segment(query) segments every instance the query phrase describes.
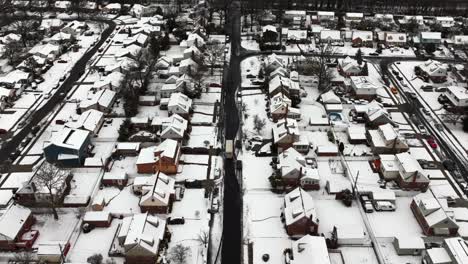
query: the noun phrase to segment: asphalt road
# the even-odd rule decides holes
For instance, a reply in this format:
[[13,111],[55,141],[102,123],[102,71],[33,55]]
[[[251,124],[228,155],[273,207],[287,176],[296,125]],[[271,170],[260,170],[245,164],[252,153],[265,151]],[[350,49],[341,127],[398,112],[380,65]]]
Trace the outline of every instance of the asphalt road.
[[9,158],[10,153],[14,152],[19,146],[22,140],[28,136],[34,126],[37,126],[41,121],[46,116],[53,110],[55,106],[61,103],[65,98],[67,94],[79,79],[86,68],[87,63],[103,44],[114,30],[116,25],[113,21],[103,20],[96,20],[109,26],[104,30],[98,43],[80,58],[71,70],[68,77],[52,96],[40,109],[33,113],[28,124],[27,124],[7,142],[3,144],[0,150],[0,163],[2,163]]
[[[241,238],[242,234],[241,219],[242,202],[240,189],[235,170],[235,159],[225,159],[224,166],[225,173],[224,180],[223,241],[221,254],[222,264],[241,264]],[[240,53],[241,34],[240,31],[240,2],[232,2],[229,12],[231,31],[231,57],[229,67],[225,69],[224,84],[224,106],[225,118],[224,122],[225,128],[225,139],[235,139],[239,126],[239,120],[238,111],[236,105],[236,91],[241,82],[240,65],[241,60]]]

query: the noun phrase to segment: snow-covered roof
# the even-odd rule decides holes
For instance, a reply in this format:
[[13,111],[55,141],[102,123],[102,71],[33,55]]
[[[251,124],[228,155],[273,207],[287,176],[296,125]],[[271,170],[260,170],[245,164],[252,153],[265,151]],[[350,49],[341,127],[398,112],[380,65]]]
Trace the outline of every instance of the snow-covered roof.
[[17,205],[13,205],[7,209],[0,217],[0,239],[3,240],[10,241],[14,240],[20,234],[25,222],[31,214],[31,210],[25,207]]
[[459,101],[468,100],[468,89],[464,87],[456,86],[451,86],[447,87],[447,93],[451,94],[452,95]]
[[388,190],[379,190],[377,191],[373,191],[372,193],[372,197],[374,200],[381,201],[383,200],[388,201],[394,201],[396,200],[396,196],[394,191]]
[[442,32],[422,32],[420,33],[421,39],[441,40],[440,39],[442,38],[441,33]]
[[155,256],[158,251],[160,242],[163,238],[165,233],[166,221],[156,216],[147,214],[136,214],[124,218],[120,229],[118,233],[119,240],[124,240],[123,245],[125,252],[130,252],[135,249],[137,251],[142,251]]
[[106,211],[90,211],[86,212],[83,218],[83,221],[86,222],[104,221],[108,221],[110,216],[110,212]]
[[99,124],[102,122],[104,115],[102,112],[92,109],[91,109],[82,113],[76,121],[72,122],[67,122],[64,126],[71,128],[75,128],[83,129],[89,131],[94,132]]
[[323,103],[326,104],[337,104],[341,103],[341,99],[334,93],[335,92],[331,90],[327,92],[322,94],[321,97]]
[[295,136],[299,136],[299,130],[298,125],[296,120],[288,118],[284,118],[280,120],[272,127],[273,135],[274,142],[277,143],[279,142],[286,137],[290,135]]
[[460,264],[463,263],[468,263],[468,242],[462,238],[460,237],[454,237],[452,238],[448,238],[444,240],[447,249],[450,253],[454,260],[454,263]]
[[71,5],[71,1],[55,1],[55,8],[62,9],[66,9],[70,8],[72,4]]
[[398,247],[401,249],[418,249],[422,250],[426,248],[425,247],[424,241],[421,237],[417,236],[401,235],[397,235],[399,236],[395,236],[395,238],[398,242]]
[[395,155],[397,160],[404,171],[408,173],[413,172],[422,172],[423,170],[421,166],[415,158],[407,152],[402,152],[404,153],[399,153]]
[[175,193],[175,188],[174,190],[175,183],[174,179],[164,174],[165,173],[158,172],[155,176],[154,174],[148,182],[147,180],[148,185],[143,185],[141,191],[143,195],[140,200],[139,205],[142,206],[149,206],[153,205],[162,206],[168,206],[170,201],[170,196]]
[[321,264],[329,264],[331,263],[325,239],[324,237],[307,235],[296,241],[292,242],[292,254],[293,258],[288,262],[291,264],[320,263]]
[[275,95],[270,99],[270,112],[272,113],[276,113],[280,108],[285,107],[290,107],[291,105],[291,100],[286,96],[282,93],[279,93]]
[[286,225],[291,225],[305,217],[310,218],[313,222],[317,223],[318,218],[316,214],[315,205],[312,197],[305,191],[299,187],[290,192],[284,196],[284,202],[285,206],[284,209],[284,213],[285,221]]
[[109,89],[103,89],[96,92],[96,93],[91,99],[83,101],[80,104],[80,108],[86,108],[94,105],[98,105],[107,108],[111,107],[112,104],[116,96],[116,92]]
[[353,125],[355,126],[349,126],[347,129],[347,133],[350,139],[353,140],[365,140],[366,138],[366,128],[363,126],[357,126]]
[[348,56],[346,58],[339,60],[339,65],[343,72],[347,74],[351,74],[360,73],[362,70],[361,66],[360,66],[356,60]]
[[366,76],[352,76],[350,77],[353,88],[357,91],[362,89],[366,89],[377,90],[379,87],[372,83],[370,79]]
[[320,38],[322,41],[325,40],[331,40],[333,41],[342,40],[341,33],[339,30],[324,30],[320,31]]
[[414,201],[428,226],[428,227],[432,227],[438,224],[443,223],[443,225],[454,227],[458,227],[454,219],[449,216],[445,210],[448,209],[446,199],[436,199],[432,193],[426,192],[428,193],[421,193],[413,197],[413,201]]
[[432,263],[437,264],[453,263],[445,248],[431,248],[426,250],[426,253]]
[[111,3],[107,5],[106,4],[105,9],[110,10],[120,10],[121,8],[121,4],[119,3]]
[[322,16],[334,16],[335,14],[335,12],[331,11],[318,11],[317,14],[319,17]]
[[262,32],[265,33],[267,31],[277,32],[277,30],[275,26],[269,25],[264,26],[262,28]]
[[345,14],[346,18],[363,18],[364,16],[364,14],[362,13],[357,13],[349,12]]
[[305,159],[296,149],[292,148],[288,148],[278,155],[278,167],[281,171],[281,175],[284,176],[288,175],[291,171],[296,170],[300,170],[302,166],[304,170],[305,168],[306,163]]
[[[169,109],[175,113],[189,113],[190,109],[192,105],[192,99],[189,98],[185,95],[181,93],[172,93],[169,99],[168,106]],[[178,110],[176,111],[175,111],[171,108],[175,108]]]
[[25,72],[21,70],[17,70],[17,69],[8,73],[6,76],[0,77],[0,83],[15,84],[21,82],[30,78],[31,74],[32,73]]
[[406,33],[394,32],[385,32],[385,41],[388,43],[402,43],[407,41],[407,37]]
[[426,72],[429,76],[433,77],[438,76],[446,76],[448,67],[447,65],[435,60],[428,60],[418,65],[422,71]]
[[59,132],[53,133],[51,137],[51,141],[45,147],[45,148],[50,145],[53,145],[61,147],[70,149],[79,150],[84,143],[88,139],[90,132],[85,130],[68,128],[69,127],[63,127]]
[[464,45],[468,44],[468,35],[457,35],[453,36],[453,38],[454,44],[459,45]]
[[107,87],[111,89],[120,89],[121,86],[124,79],[125,79],[125,75],[120,72],[116,71],[117,72],[112,72],[98,80],[93,84],[93,88],[100,89],[102,89],[102,87]]
[[287,34],[287,38],[291,40],[302,40],[307,39],[307,31],[305,30],[295,30],[289,29]]
[[142,33],[139,33],[129,38],[124,41],[124,45],[130,45],[133,43],[134,43],[138,44],[142,46],[146,44],[148,40],[148,36],[147,35]]
[[[31,54],[36,54],[41,55],[45,57],[53,53],[58,54],[60,50],[60,46],[49,43],[42,45],[37,45],[32,48],[28,53]],[[59,34],[58,32],[56,35]],[[70,34],[65,34],[68,35]]]
[[358,38],[362,40],[363,41],[372,41],[373,39],[373,32],[371,31],[361,31],[353,30],[352,33],[352,40],[358,39]]
[[160,122],[161,127],[162,131],[161,132],[161,137],[163,138],[167,138],[168,133],[173,133],[177,134],[179,138],[182,138],[184,135],[188,125],[188,121],[184,119],[184,118],[177,114],[174,114],[169,117],[160,120],[156,120],[155,123]]

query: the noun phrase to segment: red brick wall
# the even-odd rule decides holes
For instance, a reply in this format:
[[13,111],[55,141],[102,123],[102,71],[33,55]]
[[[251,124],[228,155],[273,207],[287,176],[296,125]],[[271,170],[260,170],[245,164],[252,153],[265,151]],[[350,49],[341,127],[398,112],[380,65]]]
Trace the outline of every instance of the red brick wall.
[[148,212],[152,214],[164,214],[168,213],[168,207],[166,206],[140,206],[142,213],[144,213]]

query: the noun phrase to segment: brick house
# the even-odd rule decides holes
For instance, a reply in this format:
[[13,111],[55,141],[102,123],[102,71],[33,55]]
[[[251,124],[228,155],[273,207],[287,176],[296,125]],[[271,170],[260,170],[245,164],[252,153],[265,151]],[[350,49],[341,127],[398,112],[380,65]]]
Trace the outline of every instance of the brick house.
[[416,159],[407,152],[403,152],[395,155],[398,166],[399,173],[397,177],[396,181],[400,188],[406,190],[416,190],[424,192],[428,189],[430,182],[430,178],[426,175],[424,170],[421,166]]
[[314,169],[306,167],[306,162],[304,157],[294,148],[289,148],[278,155],[278,173],[282,178],[284,184],[289,187],[296,187],[300,186],[305,190],[316,190],[320,189],[320,184],[319,186],[320,178],[317,169]]
[[142,195],[139,202],[139,205],[142,212],[148,212],[154,214],[165,214],[169,213],[172,209],[172,205],[175,199],[175,180],[160,172],[152,176],[148,180],[145,185],[141,186],[141,191]]
[[293,146],[295,142],[299,141],[299,136],[300,138],[299,131],[297,121],[289,118],[285,118],[278,121],[272,128],[273,141],[278,150],[279,153]]
[[283,212],[282,216],[284,219],[286,230],[289,236],[297,236],[301,237],[308,234],[316,235],[318,230],[318,224],[319,222],[316,214],[314,202],[312,197],[306,192],[302,188],[298,187],[284,196]]
[[448,207],[446,199],[439,199],[435,197],[432,193],[422,193],[415,196],[412,201],[410,207],[414,215],[423,231],[424,234],[428,236],[453,236],[457,235],[459,227],[455,220],[450,217],[447,213]]
[[136,164],[138,173],[154,173],[160,171],[166,174],[173,174],[177,173],[178,166],[181,153],[180,145],[177,141],[170,139],[165,139],[160,145],[153,147],[145,148],[141,150],[138,156]]
[[[38,235],[37,231],[30,231],[31,226],[35,223],[35,219],[30,209],[17,205],[13,205],[5,211],[0,217],[0,250],[13,251],[26,248],[30,248],[34,242]],[[27,235],[29,230],[30,235]]]

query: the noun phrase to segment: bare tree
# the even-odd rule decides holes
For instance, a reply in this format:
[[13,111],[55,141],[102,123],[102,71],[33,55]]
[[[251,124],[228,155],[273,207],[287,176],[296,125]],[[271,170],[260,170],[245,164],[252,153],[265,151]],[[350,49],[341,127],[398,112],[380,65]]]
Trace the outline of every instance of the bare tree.
[[207,230],[203,230],[197,235],[197,239],[202,245],[203,243],[204,247],[207,247],[209,240],[209,232],[205,231]]
[[8,42],[4,47],[4,52],[3,57],[4,57],[9,60],[8,61],[10,65],[16,64],[19,58],[19,54],[21,50],[21,46],[20,43],[16,42]]
[[262,119],[257,115],[255,115],[254,118],[253,122],[254,124],[254,129],[259,135],[262,130],[263,130],[266,125],[266,119]]
[[49,205],[53,212],[54,218],[56,220],[60,219],[59,218],[56,208],[60,201],[59,198],[64,191],[67,186],[65,182],[70,175],[69,171],[63,170],[48,162],[44,162],[37,171],[35,176],[34,183],[46,189],[49,195],[48,200]]
[[12,25],[13,28],[16,32],[18,34],[21,36],[21,41],[24,47],[28,46],[27,45],[28,40],[32,39],[33,35],[35,22],[30,20],[16,20]]
[[316,75],[318,78],[318,89],[323,92],[329,85],[332,75],[332,73],[327,64],[330,63],[331,58],[334,53],[334,49],[331,45],[327,44],[322,44],[317,46],[316,56],[308,57],[305,64],[308,72],[310,74]]
[[27,251],[23,251],[23,252],[16,253],[14,256],[14,259],[15,263],[20,264],[27,264],[36,263],[36,261],[32,253]]
[[215,74],[214,73],[214,68],[216,64],[222,62],[222,58],[224,53],[224,45],[222,45],[218,40],[214,40],[207,43],[205,53],[205,59],[208,63],[210,65],[211,71],[211,75]]
[[190,255],[190,248],[187,246],[183,246],[182,244],[178,244],[170,250],[169,255],[169,260],[177,264],[185,264],[187,260]]

